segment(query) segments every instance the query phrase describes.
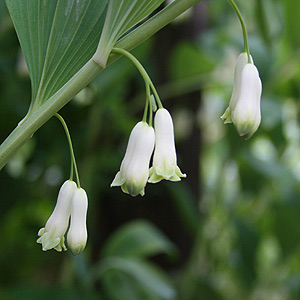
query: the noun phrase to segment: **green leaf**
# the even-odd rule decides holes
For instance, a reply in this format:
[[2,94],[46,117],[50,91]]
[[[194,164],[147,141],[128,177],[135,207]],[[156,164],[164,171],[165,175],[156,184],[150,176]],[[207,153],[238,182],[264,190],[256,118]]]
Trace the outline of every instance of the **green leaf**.
[[299,40],[300,20],[300,1],[290,0],[286,0],[285,2],[284,0],[285,10],[285,19],[286,25],[285,23],[286,31],[285,36],[289,38],[286,40],[288,40],[292,47],[299,47]]
[[202,74],[206,74],[212,71],[215,65],[214,59],[211,55],[189,43],[183,42],[178,45],[175,49],[172,55],[170,67],[171,71],[171,75],[174,80],[178,80],[184,78],[191,78],[198,75]]
[[139,220],[130,223],[124,226],[112,235],[106,244],[103,251],[104,256],[113,256],[132,257],[139,258],[156,255],[156,254],[165,253],[171,255],[176,254],[176,250],[175,245],[168,240],[163,234],[156,229],[153,225],[146,221]]
[[30,76],[32,83],[32,100],[30,112],[34,111],[44,102],[57,91],[89,60],[95,51],[103,26],[105,14],[105,8],[108,0],[99,0],[95,1],[89,0],[53,0],[49,1],[41,0],[32,1],[28,0],[6,0],[7,6],[16,29],[29,71]]
[[148,16],[161,4],[165,1],[163,0],[110,0],[103,30],[98,48],[94,58],[101,66],[105,67],[109,55],[112,49],[119,38],[125,33]]
[[[101,261],[99,268],[99,274],[104,280],[104,285],[113,298],[116,299],[124,300],[124,295],[128,295],[129,290],[131,297],[135,297],[140,294],[140,299],[174,299],[176,296],[176,291],[166,276],[162,271],[151,264],[140,260],[116,257],[110,257]],[[132,300],[136,298],[130,298]]]

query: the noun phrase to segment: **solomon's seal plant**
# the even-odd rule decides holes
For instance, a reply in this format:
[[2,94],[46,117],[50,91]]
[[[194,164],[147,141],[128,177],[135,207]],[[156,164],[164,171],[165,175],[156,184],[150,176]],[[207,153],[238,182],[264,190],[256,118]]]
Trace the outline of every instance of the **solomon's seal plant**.
[[[70,134],[66,122],[57,112],[108,66],[120,57],[125,55],[135,66],[145,81],[145,106],[143,116],[131,131],[124,158],[111,186],[120,186],[122,191],[133,196],[144,195],[147,182],[156,183],[165,180],[176,182],[186,177],[177,164],[173,121],[170,113],[163,105],[156,89],[148,74],[140,63],[129,51],[171,22],[182,13],[201,0],[176,0],[152,16],[148,18],[165,1],[161,0],[126,0],[74,1],[70,0],[28,1],[5,0],[17,33],[27,65],[32,85],[32,100],[27,114],[0,146],[0,170],[8,161],[33,135],[39,128],[53,116],[57,117],[63,125],[69,145],[71,161],[70,177],[60,188],[55,207],[45,226],[39,230],[37,242],[41,244],[44,251],[52,249],[59,251],[70,249],[74,255],[80,254],[86,246],[88,236],[86,222],[88,203],[87,193],[81,186]],[[238,59],[235,70],[234,86],[229,106],[222,117],[225,123],[233,122],[239,134],[246,138],[251,137],[257,129],[261,121],[260,108],[261,86],[259,74],[250,54],[246,29],[242,16],[233,0],[229,0],[233,6],[242,24],[245,49]]]

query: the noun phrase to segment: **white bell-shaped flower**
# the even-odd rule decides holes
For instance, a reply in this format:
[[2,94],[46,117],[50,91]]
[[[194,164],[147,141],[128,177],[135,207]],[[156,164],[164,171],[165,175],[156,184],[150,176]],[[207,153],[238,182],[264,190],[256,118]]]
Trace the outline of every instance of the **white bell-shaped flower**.
[[82,252],[86,245],[87,239],[87,232],[86,219],[88,204],[88,199],[85,190],[81,188],[78,188],[74,191],[71,203],[71,218],[70,227],[67,236],[67,240],[68,246],[74,255],[78,255]]
[[77,188],[76,183],[70,180],[66,180],[60,189],[58,196],[56,205],[54,210],[47,222],[44,228],[41,228],[38,233],[39,237],[37,242],[42,244],[42,249],[45,251],[53,248],[58,251],[67,250],[64,242],[65,240],[64,236],[66,231],[68,227],[70,214],[71,210],[71,201],[74,192]]
[[253,62],[251,57],[251,63],[249,63],[247,53],[242,53],[239,57],[235,68],[234,85],[232,94],[229,106],[221,117],[224,121],[225,124],[233,122],[240,136],[242,136],[246,139],[248,139],[255,133],[259,126],[261,119],[260,105],[262,86],[258,71]]
[[248,140],[256,131],[260,125],[261,117],[260,104],[262,88],[261,82],[257,68],[252,64],[247,64],[244,68],[241,75],[241,87],[239,97],[236,104],[234,111],[232,113],[232,119],[235,126],[240,136],[242,136]]
[[180,169],[177,165],[177,158],[175,146],[174,134],[174,130],[172,118],[168,110],[161,108],[156,112],[154,120],[155,134],[155,138],[156,142],[153,160],[153,165],[150,170],[150,177],[148,181],[151,183],[155,183],[160,181],[164,179],[172,181],[181,181],[180,177],[186,177],[186,174],[183,174]]
[[123,192],[128,193],[133,196],[137,196],[139,194],[144,195],[144,189],[148,179],[149,175],[149,165],[151,157],[153,152],[155,141],[155,135],[153,127],[149,126],[146,122],[141,121],[134,127],[130,135],[125,155],[123,160],[121,164],[120,171],[116,175],[111,185],[112,186],[121,186]]

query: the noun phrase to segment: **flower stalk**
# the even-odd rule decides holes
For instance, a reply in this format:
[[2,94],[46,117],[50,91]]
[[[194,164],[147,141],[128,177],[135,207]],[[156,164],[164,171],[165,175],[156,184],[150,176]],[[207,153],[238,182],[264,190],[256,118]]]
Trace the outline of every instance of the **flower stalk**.
[[239,9],[234,1],[235,0],[229,0],[229,1],[234,9],[238,17],[241,24],[243,34],[244,44],[244,52],[246,52],[248,57],[248,63],[251,63],[250,49],[249,48],[248,38],[246,26],[243,18]]
[[80,188],[80,183],[78,170],[75,157],[74,151],[71,138],[67,125],[62,116],[57,113],[55,113],[55,117],[60,121],[65,131],[66,136],[68,141],[70,152],[71,161],[70,180],[73,180],[73,166],[75,170],[75,174],[78,188]]
[[[117,48],[113,48],[112,51],[113,53],[117,53],[123,55],[129,59],[135,66],[138,70],[143,78],[145,82],[146,90],[146,97],[150,103],[150,97],[151,97],[150,93],[150,89],[151,89],[154,95],[156,100],[159,107],[159,108],[163,108],[163,106],[155,87],[147,72],[146,71],[139,61],[130,53],[127,51],[123,49]],[[151,104],[150,106],[150,111],[151,109]]]

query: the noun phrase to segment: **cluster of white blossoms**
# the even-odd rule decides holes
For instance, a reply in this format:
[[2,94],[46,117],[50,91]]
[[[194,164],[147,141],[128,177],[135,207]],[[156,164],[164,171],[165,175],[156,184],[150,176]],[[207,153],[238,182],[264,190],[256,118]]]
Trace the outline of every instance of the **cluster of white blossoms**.
[[[65,243],[65,234],[68,228],[67,241],[68,246],[73,254],[77,255],[82,252],[85,247],[87,240],[87,236],[86,219],[88,203],[87,195],[84,189],[78,188],[75,182],[71,180],[66,180],[60,189],[58,196],[56,205],[53,212],[47,222],[44,228],[41,228],[38,233],[39,237],[37,242],[42,244],[42,248],[44,251],[54,249],[58,251],[67,250]],[[69,225],[69,220],[71,216],[70,228]]]
[[233,90],[229,106],[221,117],[224,121],[224,124],[233,122],[240,136],[242,136],[246,139],[249,139],[256,131],[260,125],[261,117],[260,105],[262,89],[262,86],[258,71],[251,56],[249,63],[248,54],[244,51],[238,58],[235,69]]
[[[182,177],[186,177],[186,174],[183,174],[177,165],[177,158],[174,139],[174,130],[172,118],[169,112],[165,108],[161,108],[156,111],[154,122],[154,128],[143,121],[136,124],[131,133],[129,139],[125,155],[121,165],[120,170],[116,175],[111,186],[121,186],[122,191],[133,196],[144,195],[147,182],[154,183],[158,182],[164,179],[172,181],[180,181]],[[149,170],[149,165],[154,150],[153,165]]]
[[[146,100],[143,121],[137,122],[130,135],[125,155],[119,170],[110,186],[120,186],[122,191],[133,196],[144,195],[147,182],[156,183],[162,180],[179,181],[185,176],[177,165],[177,158],[175,146],[173,121],[169,112],[163,107],[156,90],[149,76],[138,60],[126,50],[118,48],[109,48],[111,52],[126,56],[137,68],[145,81],[146,91]],[[54,249],[58,251],[67,250],[65,243],[65,235],[68,229],[67,242],[68,246],[74,255],[81,253],[85,247],[87,240],[86,218],[88,203],[87,194],[80,186],[75,157],[69,132],[66,123],[59,114],[55,114],[64,127],[70,148],[71,156],[71,179],[65,182],[60,189],[55,208],[44,228],[40,229],[38,233],[39,237],[37,242],[42,244],[43,251]],[[260,102],[262,86],[258,71],[253,62],[249,49],[246,28],[241,15],[233,0],[230,1],[240,20],[243,32],[245,47],[245,52],[239,55],[235,69],[233,90],[229,106],[221,117],[225,123],[234,123],[240,136],[248,139],[255,133],[261,121]],[[75,169],[78,187],[73,180],[73,168]],[[154,119],[154,129],[152,125],[153,111],[156,111]],[[152,167],[149,166],[153,154]],[[145,122],[148,117],[149,123]]]

